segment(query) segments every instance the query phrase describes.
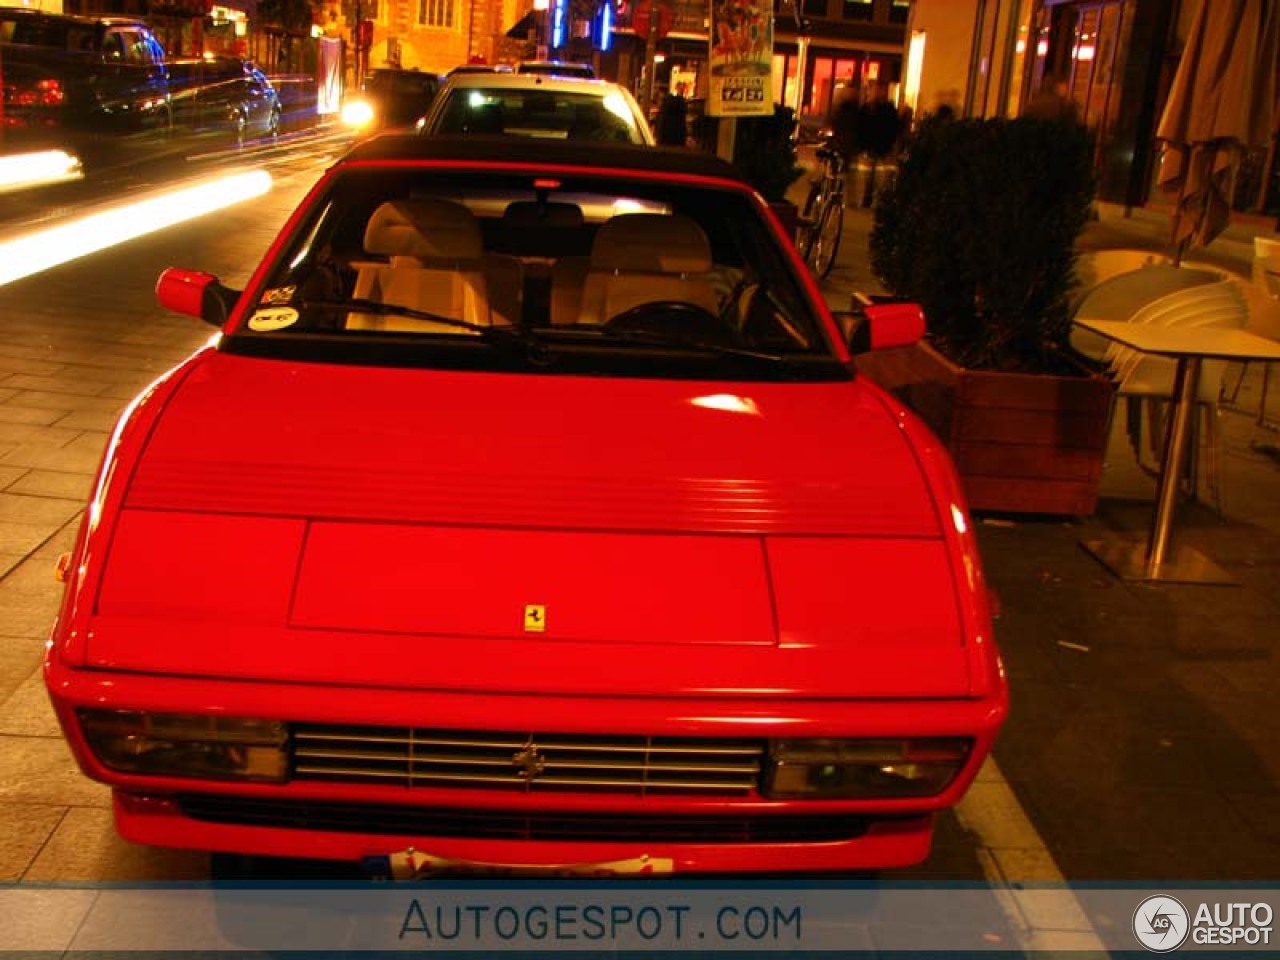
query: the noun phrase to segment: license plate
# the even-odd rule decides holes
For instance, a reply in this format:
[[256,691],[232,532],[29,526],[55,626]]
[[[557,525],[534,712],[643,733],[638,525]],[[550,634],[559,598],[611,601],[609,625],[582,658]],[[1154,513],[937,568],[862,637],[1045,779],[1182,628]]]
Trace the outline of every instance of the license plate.
[[674,861],[669,858],[652,857],[647,855],[619,860],[556,864],[505,864],[438,856],[411,848],[381,856],[365,857],[364,864],[367,870],[397,881],[409,881],[441,876],[476,875],[484,876],[599,877],[660,875],[674,873]]

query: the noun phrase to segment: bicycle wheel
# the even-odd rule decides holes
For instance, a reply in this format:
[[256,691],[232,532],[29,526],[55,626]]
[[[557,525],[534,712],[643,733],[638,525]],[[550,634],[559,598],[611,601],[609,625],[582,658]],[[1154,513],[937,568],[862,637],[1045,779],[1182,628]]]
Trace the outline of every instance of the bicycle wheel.
[[804,203],[800,211],[801,216],[807,219],[812,218],[814,213],[817,208],[819,199],[822,194],[823,181],[820,179],[812,180]]
[[795,238],[795,245],[803,261],[808,264],[817,233],[818,218],[825,206],[820,182],[814,182],[800,211]]
[[822,210],[820,219],[814,224],[810,241],[810,255],[806,258],[816,278],[822,280],[828,276],[835,262],[838,253],[843,226],[844,206],[835,197]]

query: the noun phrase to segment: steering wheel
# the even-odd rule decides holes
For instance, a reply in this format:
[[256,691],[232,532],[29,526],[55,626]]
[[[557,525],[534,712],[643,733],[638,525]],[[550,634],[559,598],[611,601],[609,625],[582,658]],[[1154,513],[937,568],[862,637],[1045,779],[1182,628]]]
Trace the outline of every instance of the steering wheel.
[[641,332],[658,336],[669,337],[674,341],[685,341],[693,345],[700,342],[734,346],[739,338],[737,332],[731,325],[706,308],[690,302],[673,300],[660,300],[638,304],[610,318],[603,327],[607,330],[618,332]]

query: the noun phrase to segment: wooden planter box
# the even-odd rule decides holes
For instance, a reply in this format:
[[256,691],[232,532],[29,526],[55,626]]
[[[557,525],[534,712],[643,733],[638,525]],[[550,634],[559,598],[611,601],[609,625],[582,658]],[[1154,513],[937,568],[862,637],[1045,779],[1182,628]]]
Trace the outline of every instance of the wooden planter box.
[[858,356],[858,369],[899,397],[924,420],[947,447],[956,463],[971,510],[1087,516],[1095,511],[1114,389],[1109,379],[1095,375],[1072,377],[967,370],[954,364],[924,342],[914,346]]

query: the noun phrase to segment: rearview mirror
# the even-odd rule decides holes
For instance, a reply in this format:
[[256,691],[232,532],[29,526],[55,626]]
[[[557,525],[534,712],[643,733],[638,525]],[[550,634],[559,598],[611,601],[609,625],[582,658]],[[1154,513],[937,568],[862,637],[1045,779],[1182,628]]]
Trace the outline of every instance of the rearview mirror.
[[912,345],[922,339],[925,331],[925,319],[921,308],[917,303],[855,293],[852,299],[851,310],[834,314],[850,351],[854,355],[872,351]]
[[175,312],[195,317],[219,328],[226,324],[241,292],[222,285],[215,275],[177,268],[168,268],[161,273],[156,286],[157,301],[164,307]]

